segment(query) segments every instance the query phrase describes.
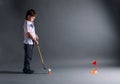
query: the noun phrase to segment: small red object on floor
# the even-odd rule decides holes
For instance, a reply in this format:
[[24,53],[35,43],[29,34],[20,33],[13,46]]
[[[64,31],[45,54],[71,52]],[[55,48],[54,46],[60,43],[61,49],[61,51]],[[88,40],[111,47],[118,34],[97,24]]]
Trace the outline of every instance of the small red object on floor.
[[51,75],[51,69],[48,69],[48,75]]
[[96,70],[91,70],[90,73],[93,74],[97,74],[99,72]]

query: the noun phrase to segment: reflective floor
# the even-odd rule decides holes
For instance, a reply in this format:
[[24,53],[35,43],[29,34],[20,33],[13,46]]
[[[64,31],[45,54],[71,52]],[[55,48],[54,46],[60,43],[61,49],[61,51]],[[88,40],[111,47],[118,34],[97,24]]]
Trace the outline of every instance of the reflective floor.
[[[96,74],[91,74],[90,72],[93,68],[94,70],[94,66],[92,66],[92,64],[87,65],[83,66],[82,67],[82,63],[80,66],[76,66],[72,65],[72,63],[71,62],[70,66],[68,61],[67,63],[66,61],[67,64],[62,66],[61,64],[59,65],[56,64],[56,67],[55,65],[50,67],[52,70],[52,74],[50,75],[47,74],[47,71],[43,70],[41,67],[36,66],[35,68],[34,66],[35,72],[34,74],[24,74],[21,72],[20,68],[21,67],[15,68],[15,66],[4,66],[4,67],[0,69],[0,84],[120,84],[120,69],[119,67],[107,66],[109,67],[105,66],[99,66],[98,71],[98,73]],[[67,65],[69,65],[68,67]],[[73,63],[74,65],[74,62]]]

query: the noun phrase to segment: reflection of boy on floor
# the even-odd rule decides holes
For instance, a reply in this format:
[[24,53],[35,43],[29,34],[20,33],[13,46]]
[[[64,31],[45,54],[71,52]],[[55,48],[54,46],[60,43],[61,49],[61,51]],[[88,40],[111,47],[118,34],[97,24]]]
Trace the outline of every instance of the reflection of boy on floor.
[[24,23],[24,47],[25,53],[24,64],[23,73],[27,74],[31,74],[35,72],[34,71],[30,69],[30,63],[32,59],[33,51],[34,44],[38,45],[39,44],[38,39],[39,39],[37,33],[36,35],[35,30],[34,21],[36,17],[36,12],[32,9],[31,9],[27,11],[26,15],[26,19]]

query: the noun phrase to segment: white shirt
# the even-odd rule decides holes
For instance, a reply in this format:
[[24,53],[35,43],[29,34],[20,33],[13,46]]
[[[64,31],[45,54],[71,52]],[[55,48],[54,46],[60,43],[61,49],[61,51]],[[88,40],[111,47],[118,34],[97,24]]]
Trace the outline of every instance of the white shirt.
[[30,32],[32,35],[34,39],[36,36],[35,31],[35,27],[33,22],[26,20],[25,19],[24,26],[24,43],[27,44],[33,45],[34,43],[32,39],[27,35],[27,32]]

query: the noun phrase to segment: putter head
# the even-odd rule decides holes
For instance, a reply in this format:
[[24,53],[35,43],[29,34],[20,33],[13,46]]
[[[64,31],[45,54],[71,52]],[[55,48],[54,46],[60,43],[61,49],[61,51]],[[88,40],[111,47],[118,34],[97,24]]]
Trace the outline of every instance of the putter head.
[[48,68],[44,67],[45,70]]
[[46,65],[42,65],[44,70],[48,69],[44,66]]

